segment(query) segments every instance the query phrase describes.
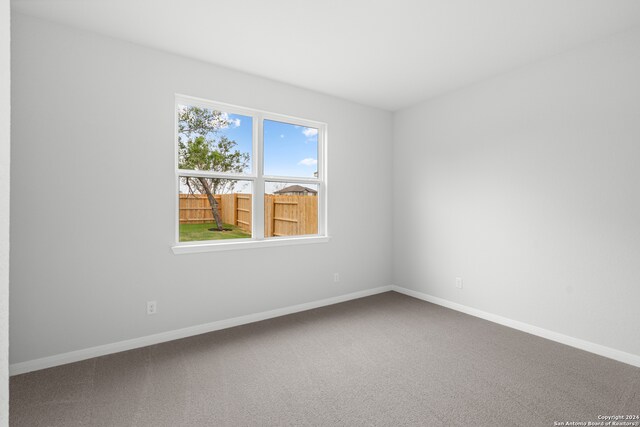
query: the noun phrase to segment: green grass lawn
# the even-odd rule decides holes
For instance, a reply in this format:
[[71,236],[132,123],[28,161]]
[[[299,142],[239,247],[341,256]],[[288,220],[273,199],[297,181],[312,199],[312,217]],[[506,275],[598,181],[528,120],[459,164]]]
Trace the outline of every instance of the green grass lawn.
[[251,234],[239,228],[239,227],[228,224],[224,224],[223,228],[231,230],[229,231],[210,231],[211,228],[215,228],[215,223],[205,223],[203,224],[180,224],[179,228],[180,238],[181,242],[193,241],[218,240],[244,238],[250,238]]

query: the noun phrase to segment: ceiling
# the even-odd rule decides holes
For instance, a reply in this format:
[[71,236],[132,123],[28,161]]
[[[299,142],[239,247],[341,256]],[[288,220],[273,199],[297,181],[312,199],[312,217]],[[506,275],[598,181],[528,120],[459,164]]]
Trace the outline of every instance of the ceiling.
[[13,10],[175,53],[388,110],[393,111],[474,82],[640,24],[640,0],[270,0],[205,1],[201,0],[12,0]]

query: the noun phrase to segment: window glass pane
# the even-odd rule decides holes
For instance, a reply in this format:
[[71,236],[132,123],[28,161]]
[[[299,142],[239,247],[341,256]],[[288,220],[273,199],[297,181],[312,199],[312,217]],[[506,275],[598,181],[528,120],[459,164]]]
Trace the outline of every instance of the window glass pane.
[[185,105],[178,105],[178,169],[238,173],[251,173],[251,161],[253,128],[252,117],[228,113],[211,109]]
[[282,122],[268,120],[264,120],[264,174],[269,176],[298,177],[317,177],[318,143],[318,129],[309,127],[300,126]]
[[[179,242],[252,238],[251,216],[252,204],[252,189],[250,181],[233,180],[213,178],[189,177],[180,177],[179,194]],[[214,208],[218,214],[214,216]]]
[[274,237],[318,234],[318,185],[312,184],[307,184],[271,182],[265,182],[265,238]]

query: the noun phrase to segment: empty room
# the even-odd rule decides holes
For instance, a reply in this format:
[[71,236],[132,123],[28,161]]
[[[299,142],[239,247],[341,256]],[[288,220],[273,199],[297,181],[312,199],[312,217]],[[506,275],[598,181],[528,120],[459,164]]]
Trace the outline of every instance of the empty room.
[[81,426],[640,426],[640,0],[500,0],[296,1],[0,0],[0,427]]

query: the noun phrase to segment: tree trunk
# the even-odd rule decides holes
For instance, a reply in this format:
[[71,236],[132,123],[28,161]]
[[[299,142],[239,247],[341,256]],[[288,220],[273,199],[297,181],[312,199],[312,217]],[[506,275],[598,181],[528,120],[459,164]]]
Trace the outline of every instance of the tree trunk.
[[210,204],[214,220],[215,220],[217,229],[221,232],[223,229],[223,224],[218,208],[218,203],[213,195],[205,178],[198,178],[207,195],[208,200]]

